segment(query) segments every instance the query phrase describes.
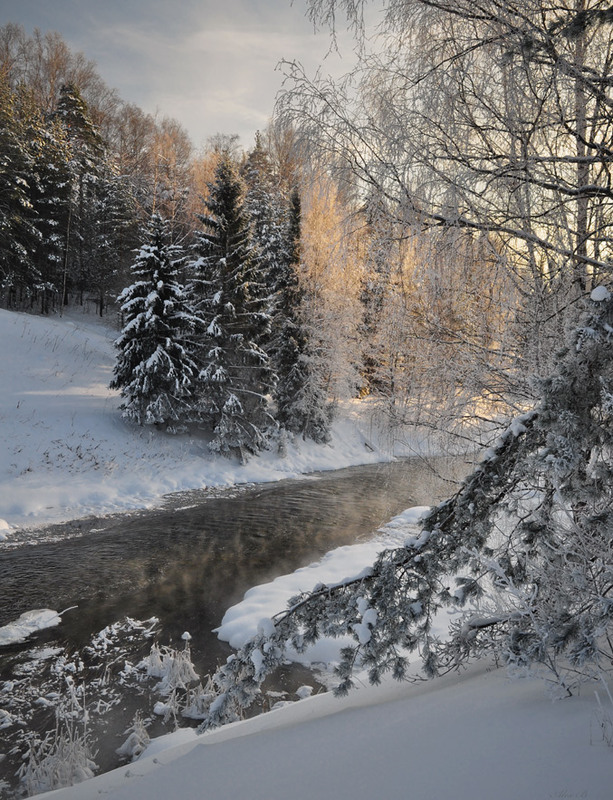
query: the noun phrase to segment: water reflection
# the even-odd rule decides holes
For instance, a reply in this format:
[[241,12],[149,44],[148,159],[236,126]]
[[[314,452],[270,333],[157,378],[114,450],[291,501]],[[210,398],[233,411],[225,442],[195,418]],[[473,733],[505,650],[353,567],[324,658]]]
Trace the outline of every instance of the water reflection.
[[[48,607],[60,610],[77,604],[78,610],[67,613],[57,633],[72,645],[79,647],[97,630],[126,615],[138,618],[158,616],[168,637],[174,639],[188,628],[194,637],[195,650],[218,649],[210,632],[220,622],[225,610],[240,599],[248,588],[310,563],[328,550],[371,534],[376,528],[408,506],[428,504],[449,493],[451,484],[416,460],[315,474],[304,479],[256,486],[223,496],[204,498],[196,493],[175,498],[166,509],[107,521],[91,521],[90,526],[105,529],[64,541],[22,547],[0,552],[0,585],[2,589],[1,625],[32,608]],[[436,465],[445,470],[446,478],[459,476],[466,469],[457,462],[444,461]]]

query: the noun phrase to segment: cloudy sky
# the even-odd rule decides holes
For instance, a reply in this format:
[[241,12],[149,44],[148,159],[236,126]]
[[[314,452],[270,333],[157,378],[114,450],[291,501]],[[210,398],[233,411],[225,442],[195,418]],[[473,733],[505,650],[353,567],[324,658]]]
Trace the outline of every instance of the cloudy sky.
[[123,100],[135,103],[149,113],[175,117],[188,131],[195,145],[199,146],[216,133],[239,133],[243,146],[249,146],[256,130],[264,127],[272,112],[275,96],[284,78],[277,66],[281,59],[300,61],[310,74],[325,59],[324,69],[332,74],[341,74],[351,61],[352,49],[350,35],[340,35],[340,54],[330,52],[330,38],[327,30],[315,31],[305,15],[306,0],[218,0],[0,0],[0,26],[10,22],[21,24],[29,35],[35,28],[58,31],[73,51],[82,51],[88,59],[94,60],[104,81],[117,90]]

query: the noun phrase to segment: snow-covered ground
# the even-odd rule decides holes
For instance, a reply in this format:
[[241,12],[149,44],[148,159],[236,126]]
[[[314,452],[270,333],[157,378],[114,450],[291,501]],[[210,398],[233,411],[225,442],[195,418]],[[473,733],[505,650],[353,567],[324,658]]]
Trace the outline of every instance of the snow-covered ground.
[[[611,799],[613,792],[613,706],[604,687],[586,687],[582,695],[552,703],[539,680],[509,680],[503,672],[478,663],[465,673],[425,683],[385,683],[377,688],[362,686],[341,701],[326,693],[286,704],[271,713],[198,736],[189,728],[155,740],[137,762],[49,796],[70,800],[109,797],[119,800],[158,800],[175,797],[309,800],[313,798],[431,800],[544,800],[551,798]],[[38,528],[45,523],[154,505],[167,492],[294,476],[308,470],[341,467],[388,457],[361,413],[346,413],[336,426],[331,447],[291,446],[284,460],[269,452],[243,466],[209,456],[204,443],[181,437],[160,436],[125,424],[117,412],[118,396],[107,388],[113,363],[112,332],[92,318],[47,319],[0,311],[0,373],[0,429],[4,446],[0,456],[0,548],[10,546],[16,528]],[[333,582],[358,572],[372,560],[378,547],[410,534],[417,512],[403,514],[380,532],[378,541],[332,551],[320,563],[251,590],[224,618],[219,635],[239,645],[260,620],[283,608],[288,595],[323,580]],[[54,611],[41,611],[14,623],[33,626],[55,623]]]
[[208,800],[315,800],[548,800],[552,798],[579,800],[611,800],[613,781],[613,750],[600,740],[593,715],[596,703],[589,695],[555,703],[547,700],[539,682],[509,682],[501,670],[491,671],[478,664],[466,674],[423,684],[387,684],[377,689],[362,687],[340,702],[328,694],[314,696],[256,718],[222,728],[199,737],[189,730],[170,735],[164,743],[157,741],[137,762],[66,790],[50,793],[52,800],[93,800],[101,797],[116,800],[153,800],[159,798],[201,798]]
[[166,435],[126,423],[118,411],[119,393],[108,388],[114,361],[113,341],[119,334],[93,316],[73,314],[63,318],[46,318],[0,310],[0,433],[3,446],[0,452],[0,540],[9,538],[12,528],[36,528],[47,523],[153,506],[167,493],[242,483],[273,481],[309,472],[389,459],[389,450],[378,439],[367,418],[348,406],[334,427],[332,443],[325,447],[301,441],[299,449],[290,443],[282,460],[275,451],[266,452],[244,465],[210,454],[203,439]]

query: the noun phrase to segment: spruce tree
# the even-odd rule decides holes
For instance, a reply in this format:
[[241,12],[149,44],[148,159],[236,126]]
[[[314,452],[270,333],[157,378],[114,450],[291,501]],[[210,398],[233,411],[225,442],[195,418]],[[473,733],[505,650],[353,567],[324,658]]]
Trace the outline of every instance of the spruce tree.
[[302,318],[302,294],[299,283],[301,207],[299,194],[296,190],[292,192],[289,217],[286,230],[286,258],[278,264],[274,296],[276,300],[274,317],[275,327],[274,348],[276,369],[278,378],[275,394],[278,422],[283,429],[320,443],[329,442],[331,417],[330,408],[325,391],[319,379],[310,348],[310,339],[307,326]]
[[34,223],[29,189],[32,183],[31,162],[28,155],[24,132],[16,111],[14,94],[0,77],[0,293],[7,296],[9,305],[16,303],[18,291],[31,296],[39,277],[31,256],[41,235]]
[[261,345],[268,333],[270,319],[260,290],[256,252],[252,242],[249,221],[244,208],[244,187],[232,158],[226,152],[220,159],[206,204],[208,213],[200,217],[204,228],[196,234],[195,259],[192,263],[194,293],[198,299],[197,310],[203,321],[203,333],[200,339],[197,356],[200,364],[198,408],[201,416],[213,429],[213,437],[210,446],[213,451],[228,455],[236,454],[243,460],[249,453],[256,453],[266,446],[272,422],[268,409],[268,400],[273,378],[268,356]]
[[258,133],[255,146],[249,155],[243,170],[247,188],[245,207],[251,223],[258,264],[258,285],[271,317],[271,331],[264,345],[271,359],[274,375],[275,416],[281,430],[323,443],[330,439],[330,408],[315,366],[307,324],[303,318],[302,293],[299,286],[301,211],[299,192],[295,190],[288,199],[275,175],[267,152]]
[[77,86],[72,83],[61,86],[58,102],[52,117],[63,129],[68,145],[69,197],[66,212],[64,273],[63,277],[64,293],[63,303],[67,302],[66,293],[77,290],[81,302],[97,268],[92,247],[96,232],[96,189],[103,170],[106,149],[104,141]]
[[254,149],[250,152],[242,171],[246,186],[245,201],[245,210],[251,227],[253,244],[257,261],[258,287],[262,299],[273,315],[276,298],[275,292],[280,279],[285,272],[288,259],[287,216],[287,203],[286,198],[274,174],[268,154],[263,145],[261,137],[258,132]]
[[108,164],[96,181],[91,199],[92,223],[91,237],[87,247],[90,259],[94,267],[91,274],[89,284],[90,290],[95,290],[97,295],[98,313],[102,316],[106,308],[108,294],[120,270],[125,242],[132,226],[131,215],[133,208],[133,199],[127,181]]
[[140,250],[132,267],[135,282],[124,290],[118,298],[125,321],[122,333],[115,343],[118,352],[111,388],[120,389],[124,402],[121,407],[126,418],[140,424],[153,424],[164,425],[173,430],[191,417],[191,407],[193,400],[193,387],[197,374],[197,367],[190,355],[187,342],[198,321],[193,314],[184,288],[177,280],[181,252],[176,247],[168,244],[168,226],[160,216],[153,214],[146,233],[147,240]]
[[64,84],[60,89],[59,96],[53,118],[59,121],[67,132],[72,148],[72,157],[75,163],[77,173],[95,173],[104,154],[105,144],[97,127],[93,121],[87,103],[83,98],[79,89],[75,84]]
[[69,145],[65,131],[58,121],[50,118],[37,106],[31,93],[22,88],[20,96],[20,107],[28,143],[28,151],[31,167],[31,178],[29,182],[29,195],[34,215],[35,224],[40,234],[36,240],[32,255],[38,278],[36,288],[38,293],[41,312],[48,313],[61,298],[67,239],[68,215],[71,187]]

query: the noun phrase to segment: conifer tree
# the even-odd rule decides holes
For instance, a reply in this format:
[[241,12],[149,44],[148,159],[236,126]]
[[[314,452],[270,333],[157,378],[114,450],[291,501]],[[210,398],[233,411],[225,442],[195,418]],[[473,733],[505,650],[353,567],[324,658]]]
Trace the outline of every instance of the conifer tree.
[[206,204],[208,214],[202,215],[203,230],[197,232],[196,257],[192,264],[194,294],[198,297],[197,310],[203,321],[204,332],[199,342],[198,359],[200,364],[198,408],[201,416],[213,429],[212,450],[226,455],[236,454],[244,459],[248,453],[256,453],[266,446],[272,420],[268,411],[268,398],[273,378],[268,356],[261,345],[269,330],[269,317],[258,283],[258,263],[244,206],[244,187],[230,154],[224,153],[220,159]]
[[329,440],[330,407],[314,366],[307,326],[303,316],[302,293],[299,286],[301,206],[298,190],[293,191],[289,200],[276,179],[268,154],[258,132],[255,146],[247,159],[243,172],[247,185],[245,207],[251,223],[259,267],[258,284],[271,316],[271,332],[264,346],[270,357],[274,372],[275,417],[282,430],[322,443]]
[[38,278],[31,254],[40,235],[34,224],[29,189],[32,182],[31,167],[21,125],[15,110],[15,97],[4,81],[0,79],[0,292],[9,296],[9,305],[14,301],[18,288],[31,295]]
[[88,286],[97,293],[98,313],[102,316],[106,308],[107,296],[119,272],[122,262],[124,243],[129,236],[131,227],[132,196],[126,181],[108,164],[96,181],[91,199],[92,215],[93,224],[88,248],[94,268]]
[[302,294],[299,284],[301,206],[299,192],[292,191],[289,218],[286,231],[286,257],[279,264],[276,276],[275,295],[275,360],[278,379],[275,394],[277,409],[277,420],[283,429],[321,443],[327,442],[330,437],[331,411],[325,392],[319,380],[310,349],[310,344],[307,326],[302,318]]
[[70,202],[71,180],[69,161],[69,146],[65,131],[57,120],[49,119],[35,103],[31,94],[22,89],[20,98],[21,110],[28,146],[28,151],[31,167],[31,179],[29,183],[29,193],[36,227],[40,234],[36,241],[32,256],[37,275],[37,290],[39,294],[40,310],[47,314],[61,297],[67,232],[68,208]]
[[122,292],[118,299],[125,318],[125,326],[115,344],[118,351],[111,388],[120,389],[124,402],[121,407],[126,418],[140,424],[156,424],[169,426],[169,430],[189,419],[197,368],[189,353],[186,342],[199,321],[193,315],[184,287],[176,280],[181,259],[178,247],[169,245],[167,224],[159,215],[153,215],[146,232],[147,240],[140,250],[132,268],[136,281]]
[[88,106],[76,85],[72,84],[66,84],[61,87],[56,109],[53,115],[54,119],[59,120],[67,133],[72,146],[72,154],[78,173],[95,173],[104,153],[105,145],[98,129],[92,120]]
[[[95,238],[95,192],[103,168],[105,153],[105,144],[91,117],[88,106],[75,84],[62,85],[53,119],[59,123],[65,134],[68,144],[68,167],[70,176],[69,187],[69,200],[65,213],[65,250],[63,283],[65,291],[76,289],[82,302],[84,293],[91,282],[92,275],[96,268],[91,247]],[[64,295],[63,303],[68,302]]]
[[287,202],[284,193],[275,178],[268,154],[263,145],[261,137],[258,131],[254,149],[250,152],[242,172],[246,184],[245,203],[245,211],[251,226],[252,236],[257,262],[260,295],[273,315],[274,313],[276,287],[285,272],[288,258],[287,219]]

